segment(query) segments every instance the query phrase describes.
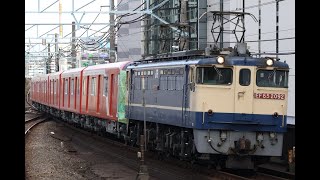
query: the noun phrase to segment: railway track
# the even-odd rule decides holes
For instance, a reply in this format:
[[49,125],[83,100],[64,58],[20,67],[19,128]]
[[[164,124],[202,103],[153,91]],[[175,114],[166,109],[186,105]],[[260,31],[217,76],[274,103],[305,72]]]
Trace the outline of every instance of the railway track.
[[[244,176],[233,173],[227,172],[222,170],[210,169],[201,165],[193,165],[184,161],[178,161],[174,158],[168,158],[163,161],[159,161],[154,152],[145,152],[146,163],[150,174],[155,174],[159,175],[163,177],[175,177],[175,179],[186,179],[186,176],[179,176],[176,174],[181,174],[181,170],[174,167],[184,167],[186,171],[197,173],[192,179],[196,178],[197,179],[211,179],[234,180],[250,180],[254,179],[265,180],[287,180],[293,178],[285,178],[279,177],[264,173],[258,172],[253,172],[249,175]],[[68,127],[74,130],[99,141],[105,142],[105,143],[113,145],[131,152],[131,153],[136,154],[141,148],[126,145],[121,142],[111,139],[103,137],[86,130],[77,128],[70,124],[59,120],[57,122],[61,122]],[[136,156],[129,160],[127,156],[123,156],[116,153],[112,153],[112,156],[122,160],[129,166],[133,168],[138,168],[139,164]],[[170,166],[170,168],[163,169],[164,166]]]
[[47,117],[42,116],[38,116],[27,120],[25,120],[25,136],[29,133],[32,128],[48,119]]

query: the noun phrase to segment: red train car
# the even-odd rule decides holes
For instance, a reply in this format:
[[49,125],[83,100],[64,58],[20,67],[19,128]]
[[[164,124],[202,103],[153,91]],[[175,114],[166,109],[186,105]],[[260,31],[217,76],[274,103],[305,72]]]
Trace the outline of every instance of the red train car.
[[52,107],[56,109],[60,109],[60,92],[61,74],[64,72],[58,72],[50,74],[48,79],[49,83],[49,90],[50,88],[49,97],[49,106]]
[[46,104],[46,79],[48,75],[41,75],[40,78],[39,83],[40,81],[39,96],[39,102],[42,104]]
[[130,62],[126,61],[124,62],[112,63],[93,66],[90,66],[83,70],[82,90],[81,113],[83,114],[116,121],[117,119],[117,101],[118,79],[118,75],[121,69]]
[[31,80],[31,89],[30,96],[30,100],[34,102],[39,102],[39,83],[40,77],[33,77]]
[[60,99],[61,104],[60,107],[61,110],[66,111],[72,112],[80,114],[80,84],[82,77],[82,72],[85,68],[83,67],[81,68],[77,68],[65,71],[61,74],[61,83],[63,91],[62,91]]

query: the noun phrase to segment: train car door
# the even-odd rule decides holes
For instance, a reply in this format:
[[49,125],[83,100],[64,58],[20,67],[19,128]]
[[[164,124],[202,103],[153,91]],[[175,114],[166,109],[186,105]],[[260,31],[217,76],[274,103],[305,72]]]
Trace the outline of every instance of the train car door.
[[253,111],[253,88],[254,80],[253,76],[254,68],[249,66],[236,66],[234,71],[236,76],[235,85],[235,117],[234,117],[236,121],[242,121],[251,122],[253,119],[252,115]]

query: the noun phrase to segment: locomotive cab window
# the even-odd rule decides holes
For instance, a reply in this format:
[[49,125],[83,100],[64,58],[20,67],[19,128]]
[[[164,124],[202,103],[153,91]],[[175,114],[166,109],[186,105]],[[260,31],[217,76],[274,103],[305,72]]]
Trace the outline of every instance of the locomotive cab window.
[[231,85],[232,83],[232,69],[230,68],[218,68],[214,66],[212,67],[199,67],[198,66],[196,75],[197,83],[199,84],[218,85]]
[[271,70],[265,70],[259,69],[261,70],[257,70],[257,74],[256,81],[257,86],[262,87],[269,87],[284,88],[288,88],[288,80],[289,72],[286,70],[275,70],[277,69]]
[[249,86],[251,82],[250,83],[251,75],[251,71],[248,69],[241,69],[240,71],[239,80],[239,84],[242,86]]

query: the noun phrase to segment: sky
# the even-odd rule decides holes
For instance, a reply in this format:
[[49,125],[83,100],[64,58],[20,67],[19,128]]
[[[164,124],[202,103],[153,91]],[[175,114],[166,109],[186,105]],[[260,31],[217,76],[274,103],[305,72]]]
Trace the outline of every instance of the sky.
[[[48,23],[59,24],[59,0],[29,0],[25,0],[25,24],[34,24]],[[76,13],[74,14],[78,22],[81,19],[81,23],[92,23],[94,20],[94,23],[109,23],[109,14],[104,14],[92,13],[88,13],[91,12],[99,12],[101,8],[101,12],[105,12],[109,10],[109,7],[99,7],[109,5],[109,0],[96,0],[90,4],[82,8],[80,8],[93,0],[74,0],[74,11],[78,9],[78,12],[87,12],[82,18],[82,13]],[[33,25],[25,25],[25,42],[29,43],[41,43],[43,39],[35,39],[39,36],[44,35],[41,37],[46,38],[47,43],[50,42],[54,42],[54,34],[57,33],[59,34],[59,28],[49,31],[59,25],[41,25],[30,28]],[[107,27],[101,31],[105,33],[108,29],[107,24],[102,25],[91,25],[90,29],[93,29],[85,32],[86,29],[81,28],[76,31],[76,37],[84,37],[89,36],[96,32],[92,30],[99,30],[104,27]],[[63,12],[67,11],[70,12],[72,11],[72,0],[60,0],[62,7]],[[61,23],[71,23],[75,20],[71,13],[61,13]],[[70,33],[72,29],[71,25],[63,25],[62,35],[65,36]],[[36,46],[29,50],[30,52],[39,51],[43,50],[46,46],[40,44]],[[71,34],[63,39],[59,39],[59,42],[63,42],[68,43],[71,39]],[[46,9],[45,12],[58,12],[56,13],[28,13],[31,12],[37,12],[39,7],[40,11]],[[101,33],[96,33],[95,36],[103,35]],[[25,46],[25,48],[27,51],[30,47]],[[117,0],[115,0],[115,5],[117,5]],[[63,44],[62,47],[66,46],[66,44]],[[53,3],[56,1],[58,1],[54,4]],[[28,30],[26,29],[31,28]],[[51,7],[47,8],[49,6]]]

